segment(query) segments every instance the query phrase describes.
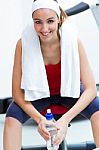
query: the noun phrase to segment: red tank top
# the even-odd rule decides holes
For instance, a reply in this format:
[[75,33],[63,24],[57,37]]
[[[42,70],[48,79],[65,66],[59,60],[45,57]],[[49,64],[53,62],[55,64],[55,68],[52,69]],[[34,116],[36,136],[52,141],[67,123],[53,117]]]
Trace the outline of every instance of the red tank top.
[[61,62],[57,63],[59,64],[51,65],[45,65],[47,76],[49,86],[50,94],[51,95],[55,95],[60,94],[60,90],[61,78]]

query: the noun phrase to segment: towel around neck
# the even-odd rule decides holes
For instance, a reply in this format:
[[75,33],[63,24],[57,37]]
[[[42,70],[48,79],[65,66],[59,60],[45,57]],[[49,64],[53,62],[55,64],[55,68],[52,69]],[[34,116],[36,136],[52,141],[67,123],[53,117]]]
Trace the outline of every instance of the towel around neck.
[[[42,54],[40,46],[40,43],[39,38],[34,28],[33,23],[25,27],[25,29],[22,34],[22,71],[21,88],[24,89],[25,93],[24,99],[27,101],[31,101],[36,100],[47,97],[50,97],[49,85],[48,84],[46,72]],[[68,20],[66,20],[62,25],[60,29],[61,45],[61,87],[60,92],[61,96],[65,97],[69,97],[78,98],[80,94],[80,68],[79,57],[77,39],[77,33],[74,27],[70,21]]]

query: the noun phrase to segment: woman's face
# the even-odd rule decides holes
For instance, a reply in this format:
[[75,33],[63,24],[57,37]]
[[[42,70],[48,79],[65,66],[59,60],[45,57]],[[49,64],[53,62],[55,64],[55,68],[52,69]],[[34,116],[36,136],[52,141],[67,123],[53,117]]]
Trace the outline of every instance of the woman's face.
[[47,9],[43,8],[45,9],[39,9],[34,12],[32,16],[34,21],[34,27],[37,33],[40,38],[40,40],[44,42],[47,41],[53,40],[57,37],[57,33],[59,21],[57,14],[52,10],[51,9]]

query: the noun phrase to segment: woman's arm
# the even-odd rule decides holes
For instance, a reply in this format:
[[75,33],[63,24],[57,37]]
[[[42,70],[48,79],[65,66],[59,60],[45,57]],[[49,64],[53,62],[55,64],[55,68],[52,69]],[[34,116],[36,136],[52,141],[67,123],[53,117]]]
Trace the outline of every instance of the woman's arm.
[[38,131],[45,140],[47,140],[49,138],[50,134],[45,127],[45,126],[47,122],[44,116],[39,113],[29,101],[25,101],[24,98],[24,90],[23,90],[19,87],[21,87],[21,83],[22,67],[21,69],[22,63],[22,46],[21,41],[20,39],[17,43],[15,53],[14,63],[13,70],[12,85],[12,96],[14,100],[24,111],[25,112],[32,118],[37,122],[38,126]]
[[84,86],[85,90],[80,97],[74,106],[65,114],[64,113],[64,118],[66,118],[66,122],[68,119],[68,123],[69,122],[83,110],[88,106],[91,101],[95,98],[97,93],[95,80],[90,66],[87,58],[87,55],[86,55],[84,47],[81,41],[78,38],[78,48],[79,52],[80,64],[80,72],[81,80]]
[[67,132],[68,126],[68,125],[73,118],[77,116],[80,112],[86,108],[89,104],[96,96],[96,84],[94,79],[93,74],[88,61],[84,48],[80,40],[78,40],[78,45],[80,61],[80,70],[81,80],[85,88],[85,90],[80,97],[74,106],[67,112],[56,122],[56,126],[60,127],[59,128],[56,140],[55,139],[55,144],[58,145],[60,144],[65,137]]
[[40,122],[41,118],[44,119],[44,118],[32,105],[29,101],[25,101],[24,98],[24,90],[21,89],[21,82],[22,68],[21,69],[22,63],[22,49],[21,38],[17,43],[15,52],[14,63],[13,69],[12,84],[12,96],[14,100],[24,111],[38,123]]

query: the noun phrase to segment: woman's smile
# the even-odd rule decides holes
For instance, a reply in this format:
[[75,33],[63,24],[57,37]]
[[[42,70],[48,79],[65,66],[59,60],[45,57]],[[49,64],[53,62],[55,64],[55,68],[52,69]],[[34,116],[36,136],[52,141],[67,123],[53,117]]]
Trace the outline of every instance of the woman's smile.
[[40,32],[40,37],[44,38],[48,38],[52,35],[52,31],[48,32]]

